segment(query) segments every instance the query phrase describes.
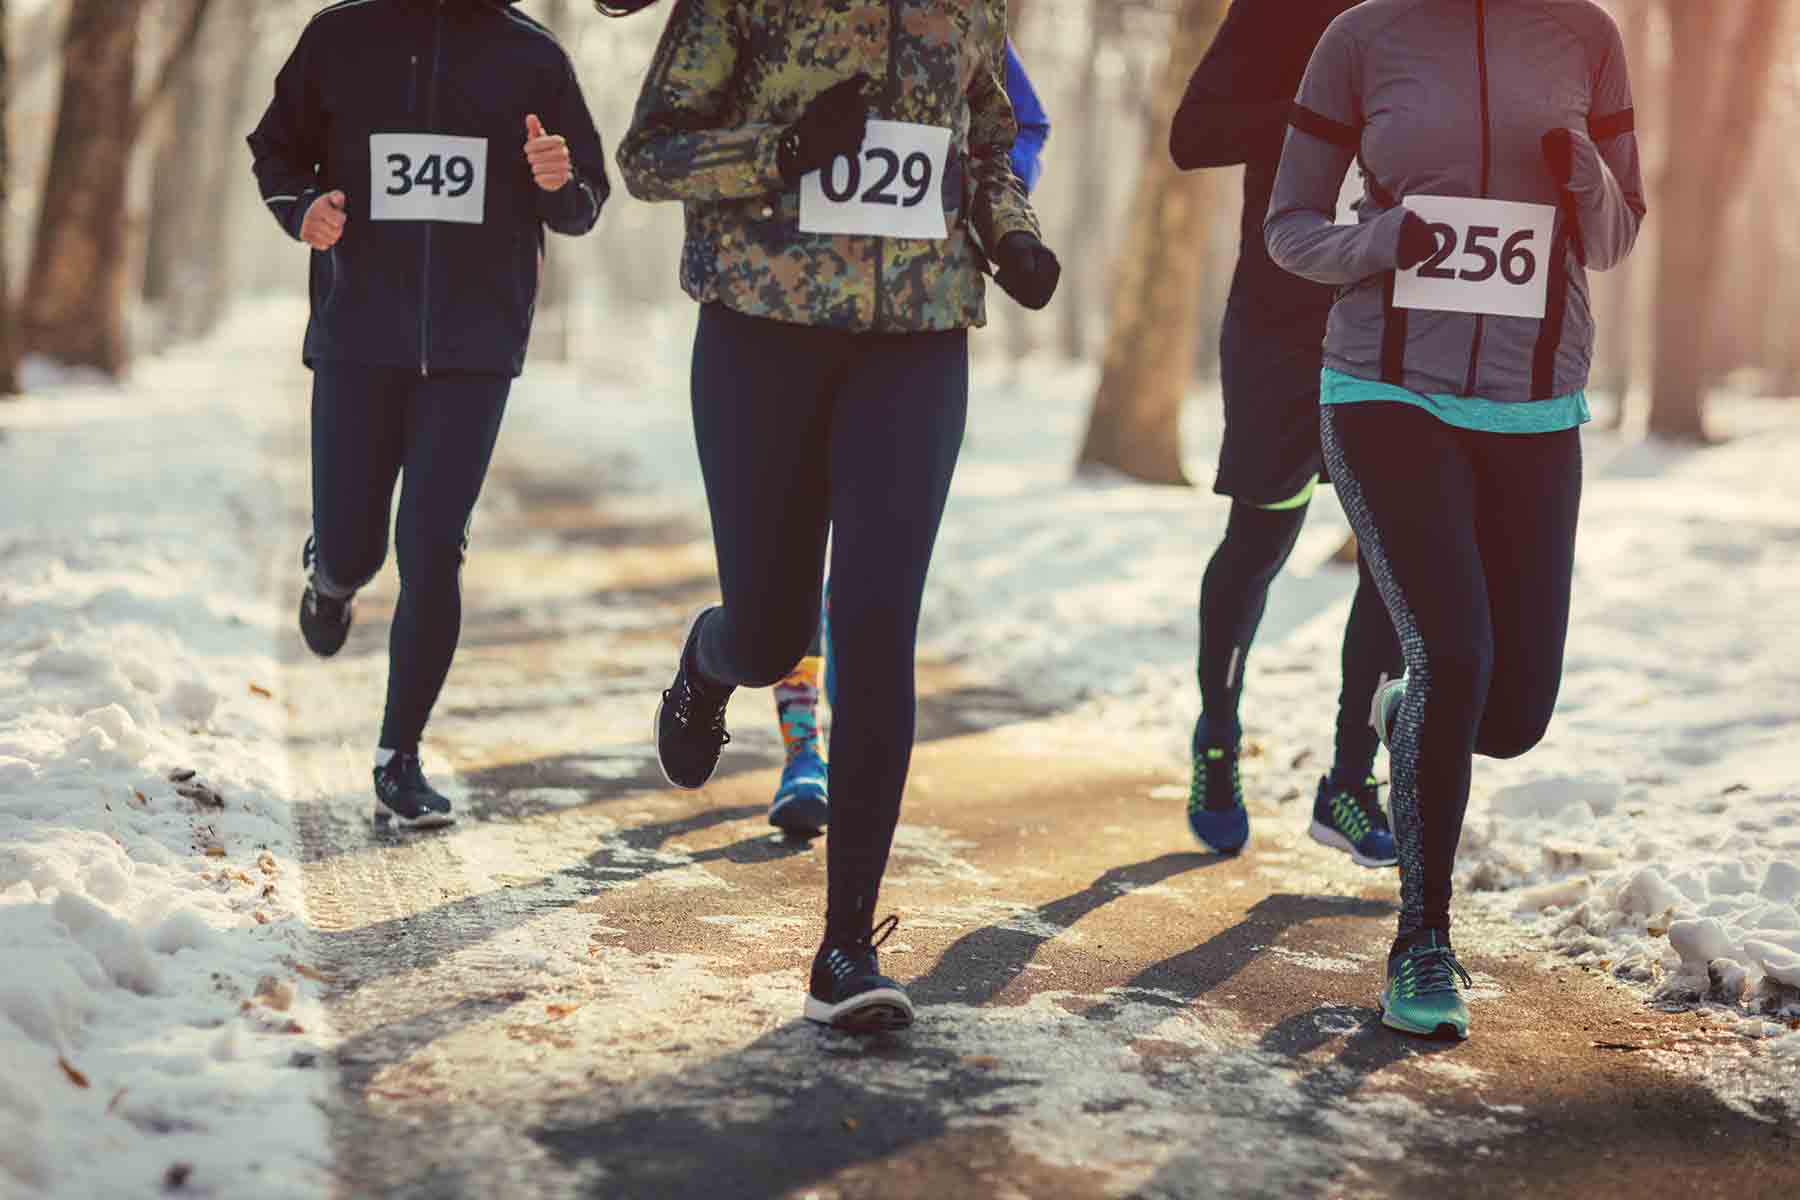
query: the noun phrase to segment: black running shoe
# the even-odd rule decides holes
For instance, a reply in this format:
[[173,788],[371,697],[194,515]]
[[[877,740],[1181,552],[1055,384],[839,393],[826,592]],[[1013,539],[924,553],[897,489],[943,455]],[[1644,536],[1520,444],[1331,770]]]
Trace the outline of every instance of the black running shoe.
[[352,623],[354,595],[341,598],[328,597],[318,592],[316,584],[316,558],[313,539],[309,537],[303,549],[303,567],[308,573],[308,580],[300,603],[299,624],[305,643],[319,657],[330,657],[339,651],[346,641]]
[[715,771],[723,748],[732,739],[725,725],[725,710],[733,689],[708,684],[697,667],[697,636],[702,620],[718,606],[711,606],[697,614],[689,628],[678,671],[669,689],[665,691],[655,717],[654,734],[660,768],[671,785],[690,790],[704,787]]
[[890,916],[869,934],[849,941],[822,944],[814,960],[804,1014],[807,1020],[854,1033],[874,1033],[906,1029],[914,1022],[914,1008],[902,985],[880,974],[876,949],[898,925],[897,917]]
[[431,787],[424,775],[418,754],[396,753],[385,765],[374,768],[373,777],[377,802],[374,817],[377,826],[391,825],[404,829],[432,828],[452,824],[455,820],[449,799]]

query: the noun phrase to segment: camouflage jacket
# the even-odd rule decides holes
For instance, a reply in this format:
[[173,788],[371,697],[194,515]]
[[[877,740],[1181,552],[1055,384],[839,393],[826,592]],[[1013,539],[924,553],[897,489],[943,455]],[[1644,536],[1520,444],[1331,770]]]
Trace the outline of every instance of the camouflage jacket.
[[[1010,169],[1009,153],[1017,127],[1004,87],[1005,0],[677,0],[617,157],[630,192],[644,201],[682,200],[687,222],[680,277],[685,291],[700,303],[718,301],[743,314],[861,332],[910,332],[962,328],[984,323],[985,260],[980,246],[994,247],[1008,232],[1038,232],[1036,217]],[[785,185],[777,168],[777,141],[814,96],[860,71],[872,79],[870,117],[949,128],[951,152],[942,183],[949,238],[941,240],[801,233],[799,189]]]

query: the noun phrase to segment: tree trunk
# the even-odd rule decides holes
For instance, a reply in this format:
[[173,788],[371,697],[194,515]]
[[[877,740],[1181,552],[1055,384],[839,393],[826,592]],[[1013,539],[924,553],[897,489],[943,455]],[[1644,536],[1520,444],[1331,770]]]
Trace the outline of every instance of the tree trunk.
[[[179,337],[184,304],[191,298],[211,247],[201,215],[207,207],[205,191],[210,165],[221,149],[202,133],[208,129],[208,91],[204,58],[194,55],[184,65],[176,78],[170,104],[154,133],[154,167],[151,174],[142,288],[143,299],[158,310],[163,331]],[[234,56],[240,60],[252,57],[241,53]]]
[[[1599,332],[1600,368],[1598,373],[1602,389],[1616,398],[1615,408],[1601,419],[1600,428],[1617,429],[1623,425],[1634,377],[1637,285],[1641,274],[1630,258],[1604,280]],[[1634,84],[1639,129],[1650,129],[1654,116],[1652,107],[1660,98],[1661,90],[1651,71],[1651,32],[1652,0],[1628,0],[1620,19],[1628,64]]]
[[57,123],[19,326],[25,350],[72,365],[88,365],[116,374],[125,365],[124,292],[128,276],[125,204],[136,78],[137,20],[144,0],[73,0],[63,51],[64,71]]
[[[567,362],[571,357],[573,346],[575,263],[570,259],[574,247],[555,235],[551,235],[545,258],[533,343],[537,355],[550,361]],[[568,0],[546,0],[543,11],[544,23],[572,46],[575,28]]]
[[1074,160],[1090,167],[1077,173],[1075,192],[1067,208],[1072,220],[1061,244],[1068,247],[1066,268],[1058,298],[1061,338],[1065,357],[1076,362],[1086,357],[1089,343],[1089,321],[1092,314],[1093,279],[1103,255],[1103,244],[1092,235],[1105,227],[1107,194],[1105,163],[1108,113],[1102,97],[1100,65],[1116,15],[1115,0],[1093,0],[1090,8],[1089,39],[1077,92]]
[[[1735,197],[1765,104],[1784,0],[1748,0],[1723,8],[1697,0],[1666,0],[1672,44],[1671,80],[1680,80],[1681,100],[1667,105],[1668,164],[1659,193],[1659,224],[1671,235],[1659,238],[1658,287],[1655,308],[1655,357],[1649,424],[1651,434],[1682,441],[1705,442],[1704,398],[1712,376],[1710,324],[1717,288],[1722,237],[1729,225],[1720,198]],[[1736,19],[1721,30],[1729,11]]]
[[1138,184],[1112,286],[1109,329],[1100,382],[1078,466],[1108,466],[1148,482],[1186,485],[1179,440],[1179,411],[1190,380],[1198,336],[1198,294],[1204,273],[1208,221],[1218,189],[1210,175],[1185,175],[1174,166],[1167,147],[1168,129],[1191,74],[1217,30],[1225,7],[1223,0],[1184,0],[1162,70],[1155,86]]
[[0,397],[17,394],[17,350],[7,257],[7,211],[10,194],[11,169],[8,140],[9,114],[7,99],[10,93],[11,79],[8,69],[7,40],[6,36],[7,18],[5,0],[0,0]]

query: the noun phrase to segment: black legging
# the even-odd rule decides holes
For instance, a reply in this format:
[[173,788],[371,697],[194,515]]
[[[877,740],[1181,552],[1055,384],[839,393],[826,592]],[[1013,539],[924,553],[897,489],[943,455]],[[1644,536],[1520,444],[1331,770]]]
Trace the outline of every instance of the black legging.
[[[1274,510],[1234,500],[1224,537],[1205,572],[1201,594],[1198,675],[1208,735],[1220,741],[1237,739],[1238,717],[1247,657],[1265,611],[1270,587],[1294,548],[1309,506]],[[1399,676],[1402,659],[1397,637],[1364,558],[1358,554],[1359,580],[1342,644],[1342,678],[1332,776],[1341,783],[1360,782],[1372,769],[1379,743],[1368,719],[1373,693],[1383,679]]]
[[1472,754],[1503,758],[1522,755],[1544,737],[1558,694],[1568,624],[1581,478],[1579,431],[1519,436],[1458,429],[1409,404],[1370,402],[1322,408],[1322,436],[1329,469],[1400,635],[1408,670],[1407,696],[1390,732],[1393,818],[1401,865],[1400,933],[1449,928],[1451,877],[1469,792]]
[[693,419],[711,515],[724,606],[702,625],[698,665],[705,676],[732,686],[772,686],[790,672],[817,636],[828,528],[831,532],[831,647],[835,687],[831,743],[833,809],[828,854],[827,930],[831,937],[867,932],[897,822],[915,732],[914,650],[927,569],[962,441],[967,411],[967,331],[915,334],[851,333],[748,317],[714,304],[702,307],[693,358]]
[[319,587],[329,595],[347,595],[371,581],[386,558],[394,486],[404,472],[395,536],[400,589],[390,633],[390,668],[380,747],[414,753],[448,672],[461,634],[460,575],[471,517],[494,449],[512,380],[497,374],[445,374],[425,378],[410,370],[323,362],[315,366],[312,411],[313,522]]

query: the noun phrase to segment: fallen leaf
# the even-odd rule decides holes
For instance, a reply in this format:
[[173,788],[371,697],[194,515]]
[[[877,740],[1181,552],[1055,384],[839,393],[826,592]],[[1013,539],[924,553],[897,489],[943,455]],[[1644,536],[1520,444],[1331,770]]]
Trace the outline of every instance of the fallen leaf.
[[302,1034],[306,1031],[298,1022],[290,1020],[281,1031],[288,1034]]
[[176,785],[176,790],[179,795],[191,800],[199,807],[221,809],[225,807],[225,800],[223,796],[203,782],[195,781]]
[[966,1056],[961,1059],[962,1065],[973,1069],[990,1070],[996,1069],[999,1065],[998,1057],[987,1055],[977,1055],[975,1056]]
[[105,1111],[109,1115],[114,1112],[122,1099],[128,1092],[129,1088],[120,1088],[111,1099]]
[[270,919],[265,912],[258,910],[254,914],[255,921],[260,925],[266,925],[270,923]]
[[1738,783],[1727,787],[1722,791],[1721,795],[1732,795],[1748,792],[1752,789],[1746,784]]
[[289,960],[287,964],[299,975],[316,982],[328,983],[333,982],[333,977],[305,964]]
[[1299,769],[1312,759],[1314,752],[1310,749],[1303,749],[1291,760],[1290,769]]
[[133,795],[139,807],[148,807],[148,797],[140,790],[133,789]]
[[169,772],[168,779],[172,782],[183,783],[193,779],[197,773],[193,769],[185,768],[177,768]]
[[568,1016],[579,1010],[583,1006],[578,1004],[573,1005],[550,1004],[546,1006],[546,1011],[551,1018],[558,1019]]
[[265,699],[272,698],[272,692],[253,681],[249,686],[249,690],[251,694]]
[[206,857],[213,858],[222,858],[226,856],[226,852],[225,847],[214,845],[205,848],[204,853]]
[[257,866],[266,875],[275,875],[278,871],[278,865],[272,854],[265,850],[257,857]]
[[183,1188],[190,1178],[194,1168],[190,1163],[177,1163],[170,1166],[165,1173],[164,1180],[164,1185],[167,1190],[178,1190]]
[[276,1012],[287,1012],[292,1005],[295,995],[293,986],[272,976],[266,976],[259,980],[254,996],[255,999]]
[[271,883],[264,886],[260,894],[262,898],[267,899],[273,897],[276,891],[276,885]]
[[1636,1051],[1648,1048],[1644,1045],[1620,1042],[1600,1041],[1591,1042],[1593,1048],[1603,1050],[1628,1051]]
[[90,1087],[90,1083],[87,1077],[80,1071],[71,1065],[65,1058],[59,1057],[57,1062],[70,1082],[79,1088],[86,1089]]

